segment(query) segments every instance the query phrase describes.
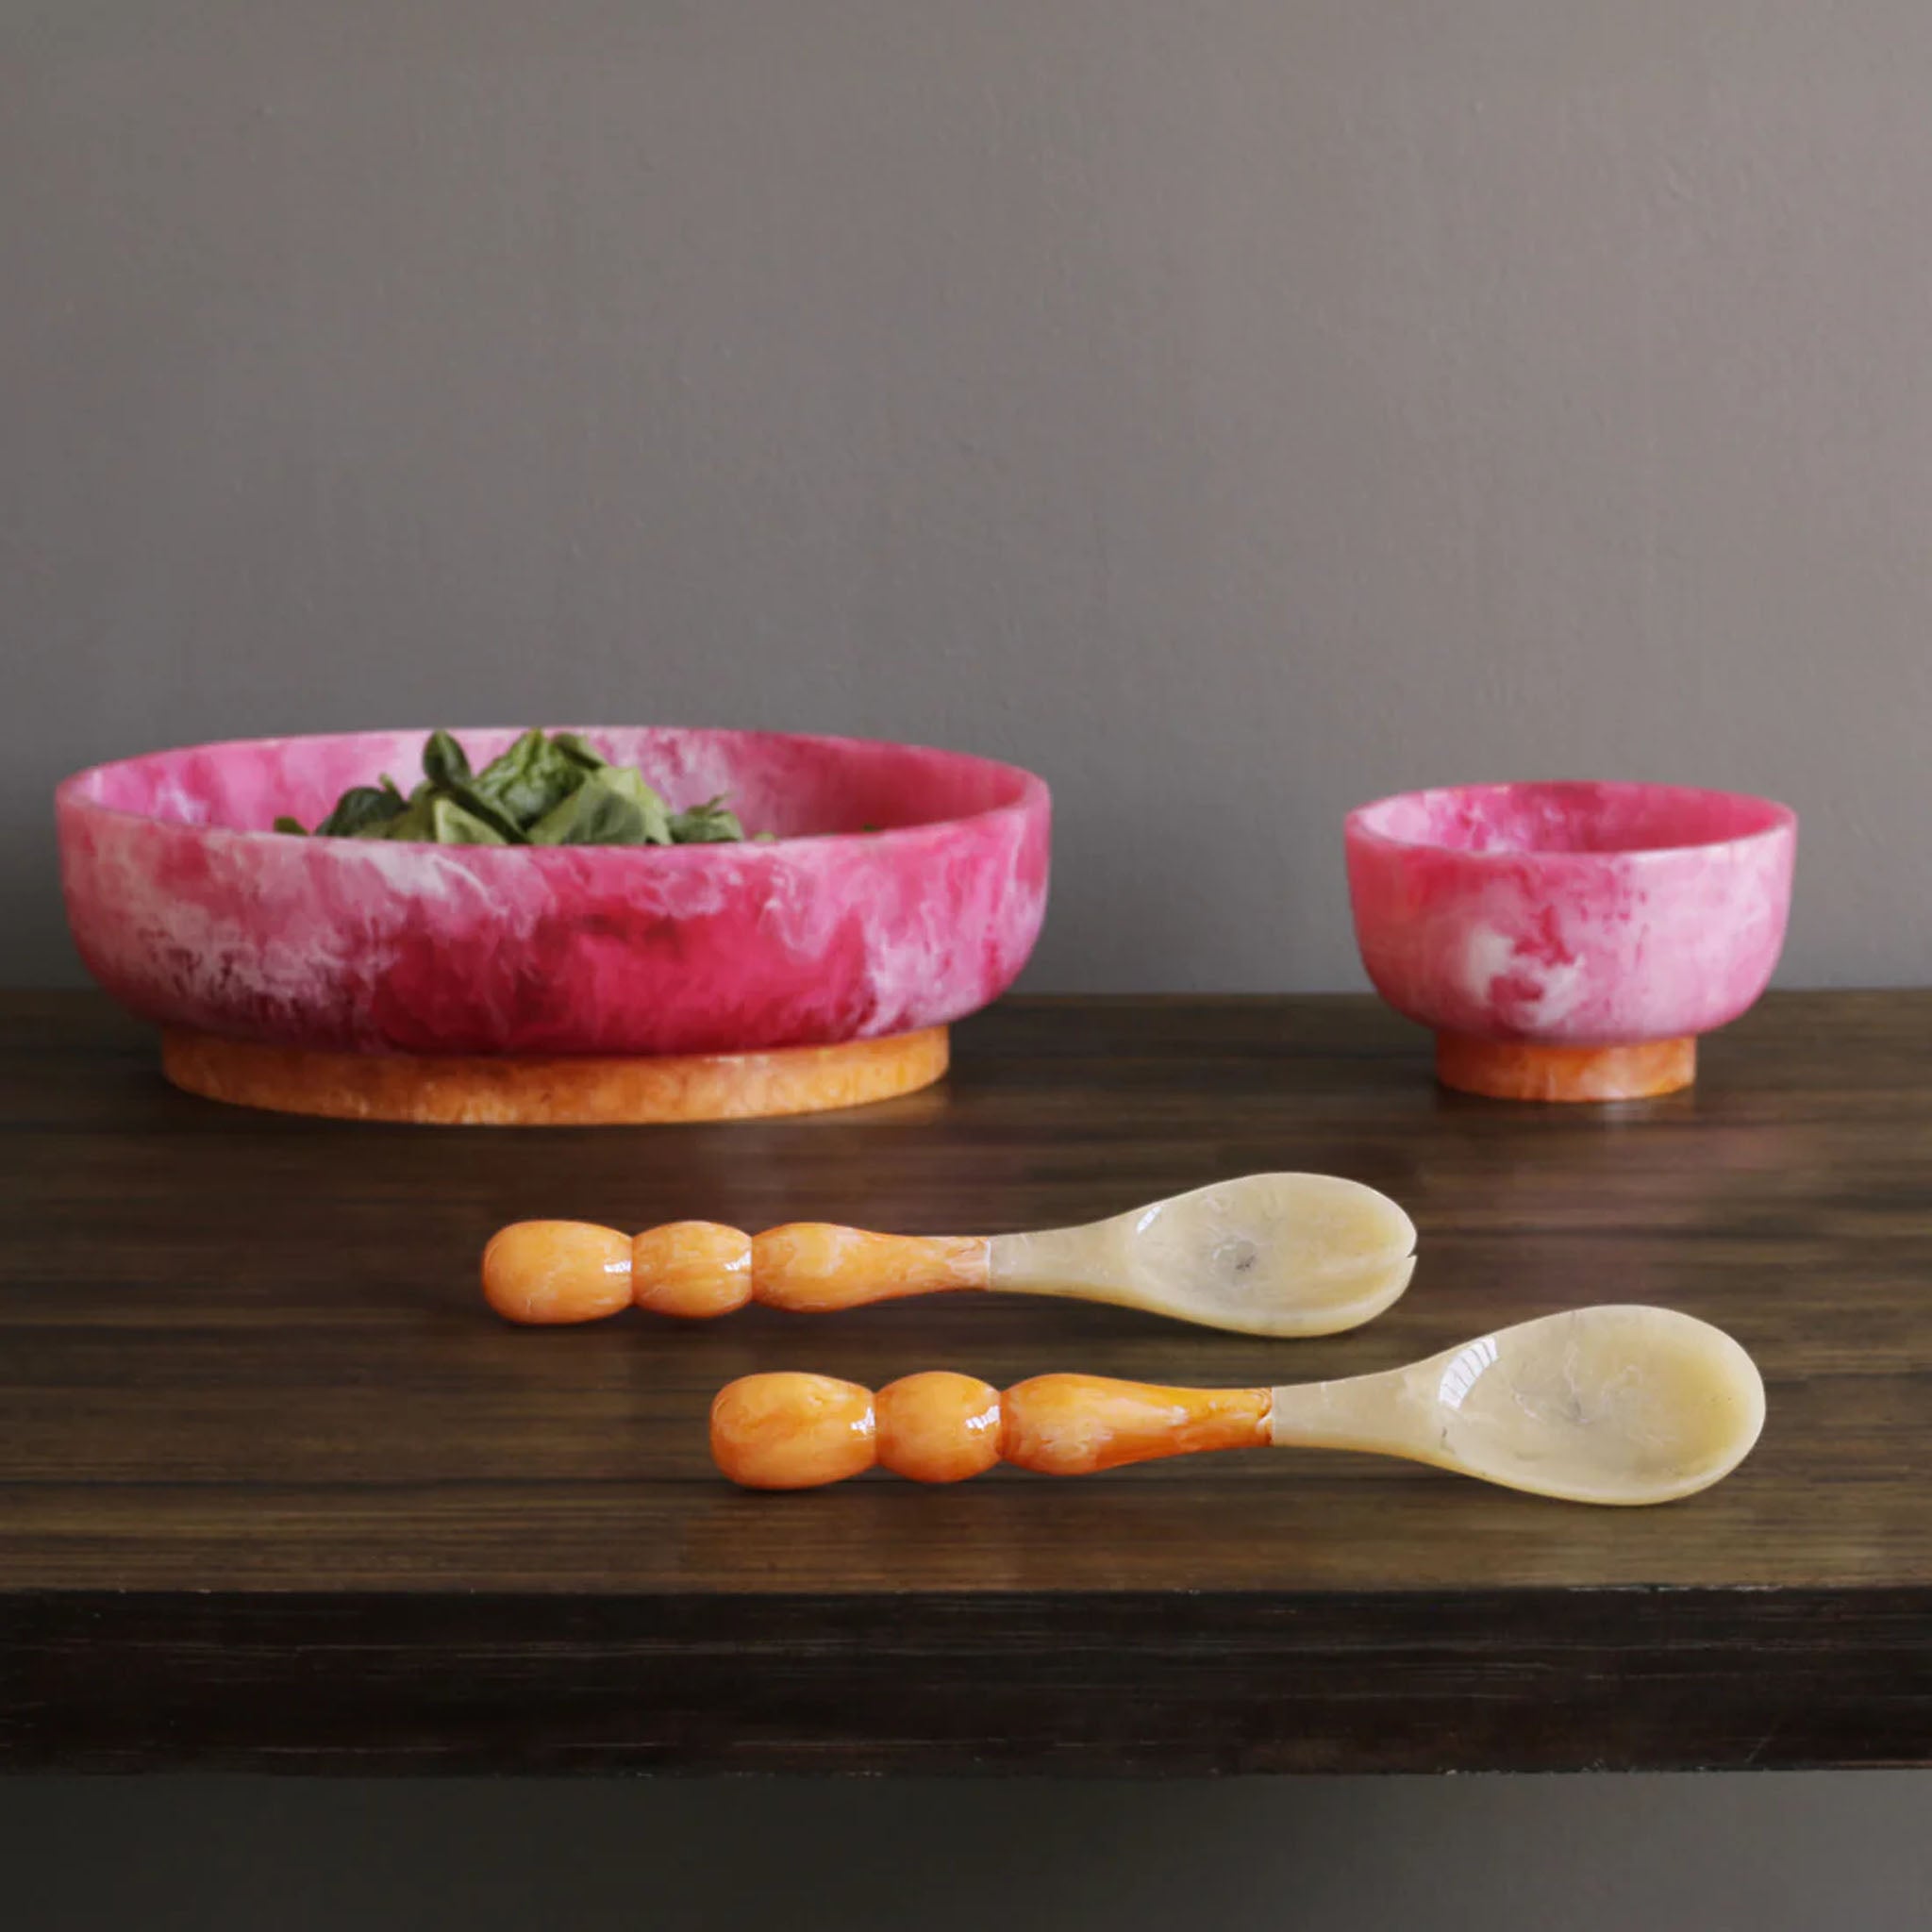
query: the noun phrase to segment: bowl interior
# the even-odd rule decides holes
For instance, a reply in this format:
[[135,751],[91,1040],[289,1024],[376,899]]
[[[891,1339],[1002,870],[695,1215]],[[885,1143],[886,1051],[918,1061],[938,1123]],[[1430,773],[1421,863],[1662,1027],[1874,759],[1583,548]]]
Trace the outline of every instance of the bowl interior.
[[1358,811],[1356,822],[1365,832],[1391,842],[1476,854],[1600,854],[1679,850],[1728,842],[1770,832],[1790,821],[1790,809],[1767,799],[1722,791],[1650,784],[1551,782],[1470,786],[1424,791],[1384,799]]
[[[639,768],[675,810],[725,793],[750,833],[768,831],[786,838],[891,829],[956,820],[1021,802],[1030,780],[1019,770],[968,756],[881,741],[775,733],[658,727],[558,727],[578,729],[607,758]],[[313,824],[349,786],[375,783],[386,772],[407,791],[418,780],[426,729],[242,741],[164,751],[96,768],[75,780],[76,794],[102,808],[153,820],[244,831],[267,830],[283,812]],[[457,729],[474,767],[479,768],[515,740],[515,728]]]

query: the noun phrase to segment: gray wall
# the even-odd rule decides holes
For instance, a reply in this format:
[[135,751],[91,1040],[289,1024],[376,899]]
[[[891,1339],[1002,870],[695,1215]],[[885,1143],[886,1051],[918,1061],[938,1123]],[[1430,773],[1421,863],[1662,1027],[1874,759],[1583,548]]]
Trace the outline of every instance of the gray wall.
[[[45,797],[63,771],[164,742],[266,730],[559,716],[758,724],[909,736],[1003,754],[1046,772],[1059,793],[1057,900],[1032,981],[1060,987],[1286,987],[1357,984],[1337,851],[1340,813],[1382,790],[1473,775],[1614,774],[1764,789],[1796,803],[1807,824],[1789,980],[1924,980],[1932,958],[1932,10],[1904,0],[0,0],[0,978],[67,977]],[[745,1923],[761,1846],[804,1874],[800,1924],[961,1924],[898,1911],[876,1873],[917,1893],[948,1860],[1015,1899],[1012,1924],[1074,1924],[1103,1894],[1124,1932],[1208,1913],[1224,1925],[1907,1927],[1924,1923],[1925,1779],[1278,1785],[1183,1791],[825,1790],[9,1786],[0,1790],[9,1894],[27,1924],[408,1924],[566,1918],[670,1925]]]
[[464,1932],[1924,1932],[1932,1881],[1925,1776],[1875,1773],[1839,1776],[1329,1779],[1096,1785],[907,1782],[309,1783],[258,1780],[0,1782],[0,1832],[10,1932],[379,1932],[461,1927]]
[[909,736],[1006,754],[1046,772],[1060,798],[1057,901],[1031,983],[1063,987],[1287,987],[1357,984],[1337,847],[1340,813],[1381,790],[1475,775],[1624,774],[1763,789],[1795,802],[1807,824],[1789,981],[1923,980],[1932,960],[1932,11],[1911,0],[0,0],[0,632],[9,663],[0,742],[0,978],[66,975],[45,796],[63,770],[165,741],[272,729],[558,716],[759,723]]

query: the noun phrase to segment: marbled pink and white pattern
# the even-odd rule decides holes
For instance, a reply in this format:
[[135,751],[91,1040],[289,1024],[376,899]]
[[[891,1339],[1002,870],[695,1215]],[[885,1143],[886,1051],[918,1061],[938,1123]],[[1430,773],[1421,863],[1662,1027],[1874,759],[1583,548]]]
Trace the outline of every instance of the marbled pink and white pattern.
[[[87,967],[112,996],[143,1018],[248,1040],[315,1048],[425,1054],[618,1055],[739,1052],[882,1037],[957,1019],[993,1000],[1019,974],[1039,934],[1047,895],[1050,804],[1045,783],[1024,771],[962,754],[865,741],[753,732],[583,727],[606,757],[641,767],[675,809],[725,791],[749,830],[776,831],[780,842],[659,848],[496,848],[298,839],[267,829],[285,811],[313,824],[344,788],[390,772],[406,790],[419,774],[424,730],[238,741],[158,753],[79,773],[58,788],[57,811],[68,918]],[[507,745],[512,730],[458,732],[477,766]]]
[[1411,792],[1360,808],[1346,822],[1347,862],[1358,944],[1373,983],[1394,1008],[1440,1032],[1573,1045],[1607,1045],[1698,1035],[1734,1020],[1764,991],[1782,949],[1789,911],[1796,835],[1796,815],[1776,802],[1738,794],[1657,785],[1574,783],[1479,786]]

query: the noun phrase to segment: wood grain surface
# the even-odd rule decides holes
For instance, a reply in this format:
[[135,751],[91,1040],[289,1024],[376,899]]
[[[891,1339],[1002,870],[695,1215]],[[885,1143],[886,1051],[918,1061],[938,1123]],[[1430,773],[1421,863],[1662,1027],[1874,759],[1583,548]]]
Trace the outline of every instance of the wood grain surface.
[[[153,1039],[89,994],[0,995],[0,1762],[19,1766],[1217,1770],[1932,1762],[1932,993],[1779,996],[1704,1047],[1699,1085],[1684,1095],[1604,1108],[1541,1108],[1457,1097],[1431,1084],[1426,1039],[1364,999],[1014,1001],[960,1027],[944,1086],[868,1110],[762,1124],[524,1132],[342,1124],[252,1114],[175,1093],[158,1079]],[[1660,1510],[1607,1512],[1541,1501],[1391,1461],[1248,1451],[1058,1481],[1005,1470],[939,1491],[881,1476],[795,1496],[738,1492],[709,1466],[704,1415],[720,1384],[758,1368],[819,1369],[876,1387],[916,1368],[958,1368],[1001,1385],[1053,1368],[1187,1383],[1270,1383],[1387,1368],[1524,1317],[1595,1300],[1655,1301],[1723,1324],[1758,1357],[1771,1407],[1759,1450],[1716,1491]],[[1268,1343],[1077,1303],[946,1296],[806,1318],[756,1307],[704,1326],[629,1315],[579,1330],[514,1330],[483,1308],[475,1260],[493,1228],[521,1216],[579,1217],[636,1228],[683,1217],[758,1227],[808,1217],[911,1233],[989,1233],[1085,1220],[1240,1172],[1304,1168],[1348,1174],[1393,1194],[1420,1227],[1416,1282],[1395,1309],[1352,1336]]]

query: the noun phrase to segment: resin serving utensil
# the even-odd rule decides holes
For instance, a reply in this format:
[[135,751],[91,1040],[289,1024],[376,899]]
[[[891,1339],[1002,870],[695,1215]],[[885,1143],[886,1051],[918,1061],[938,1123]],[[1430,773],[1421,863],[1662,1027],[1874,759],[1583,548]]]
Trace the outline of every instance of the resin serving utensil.
[[1345,828],[1348,871],[1357,942],[1371,980],[1392,1008],[1435,1031],[1437,1075],[1446,1086],[1493,1097],[1548,1101],[1602,1101],[1670,1093],[1694,1080],[1697,1037],[1737,1019],[1765,990],[1783,946],[1791,889],[1797,818],[1786,806],[1740,794],[1646,784],[1509,784],[1449,788],[1389,797],[1350,813]]
[[818,1224],[791,1224],[758,1235],[702,1221],[669,1224],[634,1236],[581,1222],[524,1222],[501,1229],[484,1252],[481,1275],[486,1300],[505,1318],[524,1324],[576,1323],[613,1314],[629,1305],[685,1318],[719,1316],[753,1301],[803,1312],[829,1311],[891,1298],[951,1290],[985,1290],[1106,1302],[1234,1331],[1269,1336],[1314,1336],[1349,1329],[1380,1313],[1402,1293],[1414,1269],[1415,1225],[1393,1201],[1358,1182],[1323,1174],[1270,1174],[1222,1182],[1084,1226],[988,1237],[908,1237]]
[[878,1465],[918,1481],[951,1483],[1004,1461],[1047,1474],[1083,1474],[1129,1463],[1208,1450],[1271,1445],[1365,1451],[1430,1464],[1514,1490],[1577,1502],[1627,1506],[1665,1503],[1707,1488],[1733,1470],[1757,1441],[1765,1416],[1762,1379],[1747,1352],[1724,1332],[1680,1312],[1641,1306],[1597,1306],[1542,1318],[1494,1332],[1406,1368],[1337,1381],[1286,1387],[1210,1390],[1156,1386],[1078,1374],[1041,1374],[1002,1392],[970,1376],[941,1372],[908,1375],[877,1392],[826,1376],[793,1373],[758,1374],[731,1383],[715,1399],[709,1419],[712,1454],[721,1471],[744,1487],[778,1490],[827,1485]]

